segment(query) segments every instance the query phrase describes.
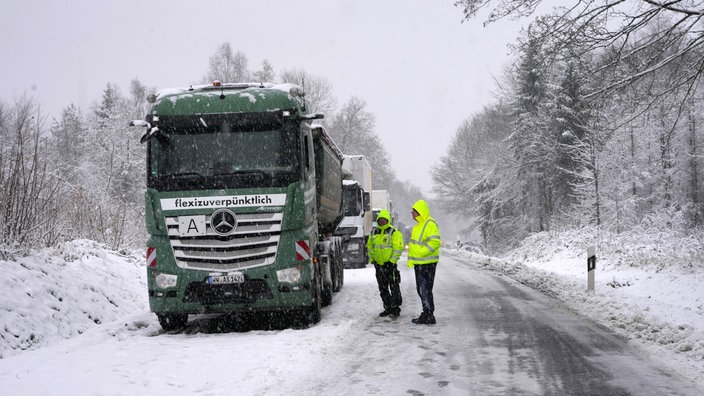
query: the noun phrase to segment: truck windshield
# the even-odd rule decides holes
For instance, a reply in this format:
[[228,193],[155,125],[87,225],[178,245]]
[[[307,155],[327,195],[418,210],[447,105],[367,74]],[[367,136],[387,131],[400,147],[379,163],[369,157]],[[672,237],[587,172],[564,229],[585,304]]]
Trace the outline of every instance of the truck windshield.
[[362,205],[359,187],[357,184],[350,184],[348,185],[343,185],[343,211],[344,216],[358,216],[362,210]]
[[295,123],[272,124],[268,123],[259,123],[248,125],[232,123],[225,119],[217,121],[201,119],[200,125],[195,126],[192,122],[163,128],[157,136],[149,142],[149,159],[148,186],[163,191],[224,188],[271,187],[284,187],[300,179],[300,158],[298,139],[299,131]]

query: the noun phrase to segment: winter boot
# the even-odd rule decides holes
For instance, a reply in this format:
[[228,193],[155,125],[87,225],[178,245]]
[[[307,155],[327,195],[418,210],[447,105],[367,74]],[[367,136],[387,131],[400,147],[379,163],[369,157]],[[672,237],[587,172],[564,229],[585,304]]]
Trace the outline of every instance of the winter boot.
[[412,323],[417,324],[425,324],[426,320],[426,313],[424,312],[420,314],[420,315],[418,318],[412,319]]
[[385,310],[383,311],[377,316],[381,317],[385,317],[390,315],[392,313],[389,310]]

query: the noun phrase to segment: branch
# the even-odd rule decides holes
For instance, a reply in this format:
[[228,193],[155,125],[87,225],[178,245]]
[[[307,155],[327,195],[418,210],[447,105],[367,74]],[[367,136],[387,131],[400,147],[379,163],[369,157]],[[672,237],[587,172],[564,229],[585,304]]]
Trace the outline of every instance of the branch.
[[680,0],[677,0],[665,3],[661,3],[656,1],[648,0],[644,0],[645,3],[652,5],[659,8],[667,10],[672,12],[684,14],[688,16],[700,16],[704,15],[704,11],[694,11],[676,7],[672,5],[675,4],[680,3]]

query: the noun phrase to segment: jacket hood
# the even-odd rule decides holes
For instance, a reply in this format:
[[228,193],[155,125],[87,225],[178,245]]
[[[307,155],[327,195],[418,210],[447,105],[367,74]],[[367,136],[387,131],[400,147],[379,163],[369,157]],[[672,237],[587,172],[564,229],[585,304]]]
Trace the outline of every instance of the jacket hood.
[[[376,220],[378,229],[385,229],[389,227],[391,227],[391,220],[390,213],[386,210],[381,210],[377,216]],[[384,218],[387,220],[387,224],[383,226],[382,226],[378,224],[378,220],[382,218]]]
[[418,200],[412,207],[415,211],[419,213],[419,215],[416,219],[419,223],[424,221],[428,219],[430,216],[430,212],[427,203],[423,200]]

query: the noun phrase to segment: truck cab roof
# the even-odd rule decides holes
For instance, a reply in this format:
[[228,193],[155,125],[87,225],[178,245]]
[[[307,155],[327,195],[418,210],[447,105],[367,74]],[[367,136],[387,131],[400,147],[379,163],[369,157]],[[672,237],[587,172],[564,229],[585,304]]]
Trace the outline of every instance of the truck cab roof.
[[248,83],[221,83],[216,81],[209,85],[196,85],[185,88],[172,88],[160,90],[156,95],[148,95],[148,102],[152,104],[149,112],[154,115],[167,116],[226,113],[235,108],[242,112],[255,112],[285,110],[291,110],[302,115],[305,111],[304,93],[302,88],[294,84]]

